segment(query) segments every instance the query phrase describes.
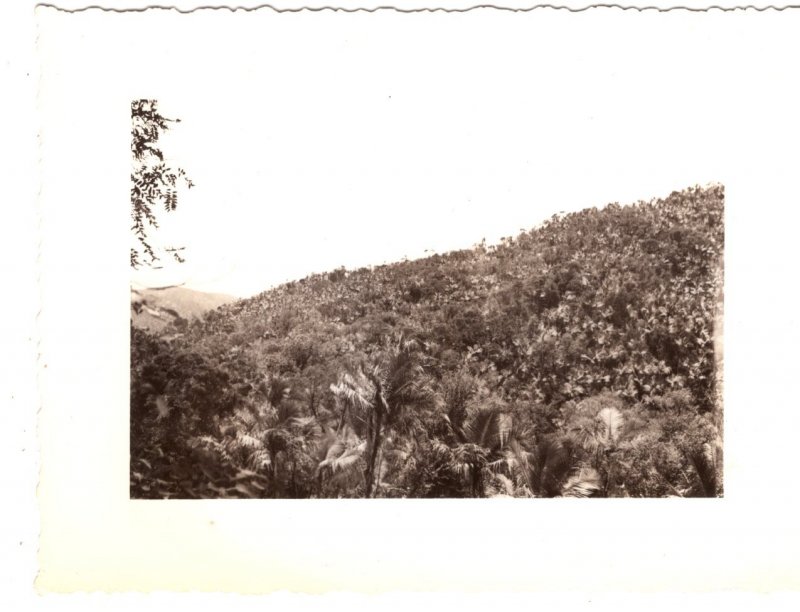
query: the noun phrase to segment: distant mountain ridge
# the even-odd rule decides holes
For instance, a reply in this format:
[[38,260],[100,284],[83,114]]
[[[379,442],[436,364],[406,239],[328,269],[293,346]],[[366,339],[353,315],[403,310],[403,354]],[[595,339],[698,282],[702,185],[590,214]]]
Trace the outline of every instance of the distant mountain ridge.
[[172,323],[182,320],[189,321],[196,318],[200,318],[207,312],[227,303],[234,302],[237,298],[225,294],[209,293],[178,286],[174,286],[162,288],[151,288],[132,286],[131,291],[131,318],[134,326],[156,332],[160,331]]

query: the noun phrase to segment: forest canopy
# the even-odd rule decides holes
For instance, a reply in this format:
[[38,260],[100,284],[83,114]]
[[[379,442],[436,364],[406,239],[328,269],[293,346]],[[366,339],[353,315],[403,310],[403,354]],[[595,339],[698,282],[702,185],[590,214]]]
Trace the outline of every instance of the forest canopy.
[[663,199],[626,206],[615,204],[560,216],[503,243],[376,267],[315,274],[207,312],[201,320],[178,320],[157,334],[131,326],[131,496],[135,498],[518,497],[609,497],[720,496],[722,492],[722,356],[714,349],[723,300],[724,187],[715,185],[676,192]]

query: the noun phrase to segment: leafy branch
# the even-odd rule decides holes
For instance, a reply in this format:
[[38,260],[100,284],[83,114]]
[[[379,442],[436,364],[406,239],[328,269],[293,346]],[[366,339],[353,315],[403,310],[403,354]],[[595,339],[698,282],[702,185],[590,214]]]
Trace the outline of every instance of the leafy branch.
[[[132,229],[137,244],[130,249],[130,263],[132,268],[137,269],[144,265],[151,266],[160,260],[151,241],[152,231],[159,228],[156,211],[160,208],[167,212],[176,210],[178,203],[178,187],[180,183],[191,189],[194,184],[183,169],[174,167],[165,162],[164,154],[159,145],[161,134],[169,129],[169,123],[180,123],[179,119],[169,119],[158,113],[157,100],[139,99],[131,102],[132,139],[131,144],[133,163],[131,178],[131,203]],[[180,263],[184,262],[182,255],[183,247],[167,247],[163,250]]]

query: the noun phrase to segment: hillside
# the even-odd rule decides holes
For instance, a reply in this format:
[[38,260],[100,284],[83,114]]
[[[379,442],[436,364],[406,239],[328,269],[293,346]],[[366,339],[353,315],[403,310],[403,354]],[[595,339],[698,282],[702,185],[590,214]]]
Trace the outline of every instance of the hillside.
[[236,298],[228,295],[204,292],[177,286],[162,288],[149,288],[133,286],[131,290],[131,312],[132,322],[134,326],[154,331],[160,331],[180,319],[189,320],[202,317],[203,314],[223,304],[233,302]]
[[628,206],[613,205],[558,217],[503,243],[372,268],[315,275],[215,309],[189,325],[167,327],[169,341],[132,328],[131,417],[131,492],[133,497],[245,497],[667,496],[720,495],[722,491],[720,362],[714,351],[714,326],[722,310],[723,187],[713,186],[673,193],[665,199]]

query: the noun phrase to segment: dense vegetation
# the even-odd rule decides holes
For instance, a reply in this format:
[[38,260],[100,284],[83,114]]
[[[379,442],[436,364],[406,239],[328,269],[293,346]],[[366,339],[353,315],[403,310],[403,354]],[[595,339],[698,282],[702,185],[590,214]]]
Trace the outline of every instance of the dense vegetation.
[[711,496],[722,495],[721,355],[715,353],[715,324],[721,320],[724,189],[720,185],[674,193],[663,200],[629,206],[613,205],[558,217],[501,244],[355,271],[339,269],[291,283],[211,311],[202,320],[171,327],[157,335],[131,327],[131,496],[139,498],[280,497]]

